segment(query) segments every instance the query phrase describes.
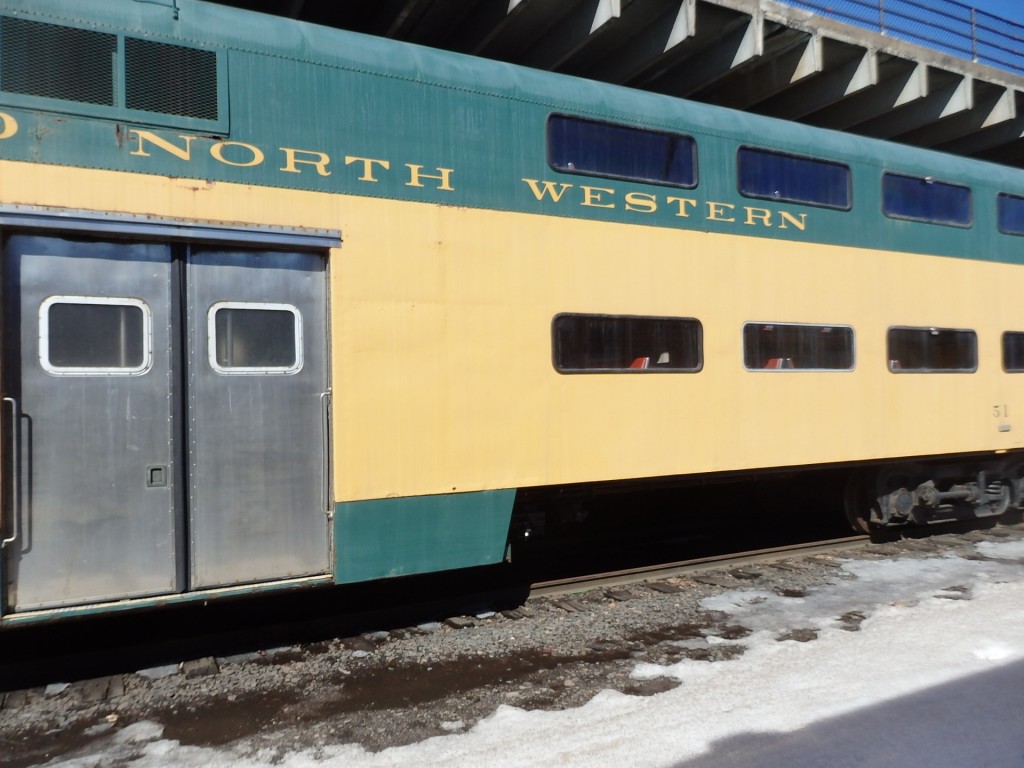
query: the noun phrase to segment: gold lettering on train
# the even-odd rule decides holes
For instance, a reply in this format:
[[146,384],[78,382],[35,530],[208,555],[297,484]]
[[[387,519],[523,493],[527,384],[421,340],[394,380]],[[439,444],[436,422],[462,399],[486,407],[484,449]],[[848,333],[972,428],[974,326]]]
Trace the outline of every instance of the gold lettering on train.
[[149,157],[150,153],[146,151],[146,142],[186,162],[191,160],[191,142],[197,137],[189,135],[177,135],[184,142],[184,146],[179,146],[150,131],[132,129],[129,133],[130,137],[133,136],[139,140],[136,149],[130,152],[131,155]]
[[[248,143],[232,141],[221,141],[212,145],[210,149],[211,156],[219,162],[228,165],[238,167],[250,167],[259,165],[263,163],[265,159],[264,153],[257,147]],[[224,155],[224,147],[242,147],[249,155],[248,160],[244,161],[227,159]]]
[[545,196],[550,196],[554,203],[560,202],[562,197],[568,189],[570,189],[575,185],[563,183],[558,184],[556,190],[556,183],[549,181],[540,182],[535,179],[527,179],[522,179],[529,187],[538,201],[543,201]]
[[689,209],[695,208],[699,202],[695,199],[689,198],[681,198],[672,196],[667,198],[666,202],[670,203],[674,203],[679,206],[675,215],[678,217],[689,218]]
[[801,213],[798,217],[786,211],[780,211],[781,222],[779,229],[788,229],[787,222],[788,222],[801,231],[805,231],[807,224],[807,213]]
[[[183,134],[167,137],[145,129],[129,129],[131,156],[152,157],[154,149],[185,162],[193,161],[193,143],[197,136]],[[221,140],[212,142],[209,147],[209,155],[220,164],[238,168],[248,168],[263,165],[266,160],[266,150],[246,142]],[[283,156],[283,165],[278,170],[284,173],[300,174],[312,167],[318,175],[325,177],[332,175],[330,155],[326,152],[292,147],[278,147]],[[443,191],[454,191],[454,168],[436,167],[427,172],[424,164],[405,163],[409,174],[405,186],[421,188],[430,187]],[[359,182],[379,183],[383,174],[390,171],[392,164],[391,160],[353,155],[344,155],[345,166],[353,166]],[[0,112],[0,138],[6,138],[18,131],[18,124],[12,116]]]
[[[701,217],[706,221],[749,226],[806,231],[809,214],[686,197],[662,196],[650,192],[630,191],[622,192],[615,188],[528,178],[520,178],[538,202],[611,210],[620,209],[631,213],[654,214],[665,206],[671,215],[678,218]],[[185,162],[192,162],[193,143],[197,137],[189,134],[178,134],[166,137],[149,130],[129,129],[129,142],[131,156],[150,157],[157,150]],[[223,165],[240,168],[260,166],[266,162],[266,152],[258,146],[244,142],[221,140],[208,145],[211,158]],[[312,167],[320,177],[331,176],[331,156],[326,152],[288,147],[279,147],[285,158],[279,172],[300,174]],[[427,171],[428,165],[403,163],[409,174],[404,186],[419,188],[431,187],[440,191],[454,191],[454,169],[439,166]],[[344,155],[345,167],[352,166],[358,182],[377,183],[392,170],[392,160],[355,155]],[[0,140],[18,134],[19,124],[12,115],[0,111]]]
[[[697,199],[674,196],[661,197],[649,192],[628,191],[622,194],[622,209],[634,213],[650,214],[658,212],[664,204],[674,217],[691,219],[691,214],[702,217],[707,221],[770,228],[807,230],[807,213],[796,214],[783,210],[774,211],[766,207],[744,206],[718,201],[701,201]],[[614,188],[583,185],[526,178],[522,178],[537,201],[573,205],[591,208],[614,209],[621,207],[617,200],[620,192]]]
[[345,156],[345,165],[351,165],[355,163],[362,163],[363,169],[363,174],[357,178],[361,181],[376,182],[380,180],[373,175],[374,164],[385,170],[390,170],[390,162],[386,160],[368,158],[353,156]]
[[615,208],[615,204],[602,202],[604,194],[615,195],[614,189],[587,186],[581,184],[581,189],[584,195],[581,205],[589,207],[610,208]]
[[625,210],[630,211],[649,213],[654,213],[657,209],[657,198],[652,194],[646,193],[630,192],[625,195]]
[[16,119],[12,116],[6,113],[0,112],[0,123],[2,123],[2,130],[0,130],[0,139],[7,139],[17,134],[19,129],[19,125]]
[[[331,172],[327,168],[331,158],[325,153],[318,151],[279,147],[285,154],[286,159],[285,166],[279,169],[283,172],[296,173],[301,173],[301,169],[297,168],[297,164],[306,164],[314,166],[320,176],[330,176]],[[299,157],[305,155],[310,157]]]
[[736,222],[735,217],[729,216],[728,213],[735,210],[735,205],[720,202],[706,201],[707,211],[706,219],[711,221],[732,222]]
[[437,186],[437,190],[453,191],[450,181],[454,170],[447,168],[436,168],[438,175],[422,173],[423,165],[407,164],[406,165],[410,172],[410,179],[405,186],[422,187],[425,185],[419,179],[424,178],[438,180],[442,182]]
[[759,220],[763,226],[772,227],[772,213],[769,209],[745,206],[747,214],[745,225],[756,225]]

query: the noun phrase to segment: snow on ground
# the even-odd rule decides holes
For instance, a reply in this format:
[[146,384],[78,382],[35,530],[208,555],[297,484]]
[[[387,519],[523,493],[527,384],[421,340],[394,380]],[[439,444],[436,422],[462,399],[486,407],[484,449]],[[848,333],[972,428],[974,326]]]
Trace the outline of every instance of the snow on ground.
[[[246,741],[221,749],[189,747],[162,738],[160,726],[146,722],[129,726],[87,753],[48,764],[70,768],[263,768],[508,767],[517,766],[727,768],[1010,768],[1024,765],[1024,542],[978,544],[979,553],[995,560],[975,561],[957,557],[846,562],[843,569],[857,577],[814,589],[801,599],[752,590],[729,592],[704,601],[707,609],[724,611],[755,632],[740,641],[748,650],[736,659],[712,663],[687,660],[666,668],[640,663],[633,674],[640,679],[666,675],[682,681],[678,688],[649,697],[632,697],[606,690],[582,708],[560,712],[526,711],[504,706],[471,730],[373,754],[357,746],[330,746],[316,751],[258,750]],[[817,630],[817,638],[807,642],[777,639],[791,629]],[[857,632],[838,617],[855,610],[866,616]]]

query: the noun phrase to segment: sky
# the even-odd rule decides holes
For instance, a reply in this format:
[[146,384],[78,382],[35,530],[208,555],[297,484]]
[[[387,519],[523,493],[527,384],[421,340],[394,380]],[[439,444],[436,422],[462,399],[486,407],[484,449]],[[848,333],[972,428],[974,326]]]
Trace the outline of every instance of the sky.
[[[747,651],[735,659],[713,662],[686,660],[668,667],[638,661],[632,675],[639,680],[665,676],[681,681],[677,688],[644,698],[604,690],[583,707],[557,712],[527,711],[504,705],[468,730],[372,754],[355,745],[326,745],[319,749],[289,752],[286,736],[278,749],[258,748],[245,740],[216,749],[192,747],[164,738],[160,724],[139,721],[76,753],[47,762],[48,768],[325,768],[549,768],[893,768],[1012,768],[1024,765],[1024,541],[977,543],[982,561],[954,556],[845,561],[847,576],[795,598],[755,589],[728,591],[704,600],[705,609],[727,612],[734,622],[754,630],[747,638],[726,640],[709,635],[704,642],[745,643]],[[792,628],[815,628],[818,638],[806,643],[778,638]],[[866,617],[856,632],[842,628],[841,615],[856,610]]]

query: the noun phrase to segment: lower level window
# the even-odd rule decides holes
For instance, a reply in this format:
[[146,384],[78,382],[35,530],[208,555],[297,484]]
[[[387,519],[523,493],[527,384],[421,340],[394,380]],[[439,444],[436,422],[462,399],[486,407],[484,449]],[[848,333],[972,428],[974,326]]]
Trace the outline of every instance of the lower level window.
[[814,370],[851,370],[854,365],[854,330],[848,326],[815,325],[782,323],[749,323],[744,326],[743,333],[745,367],[750,370],[780,370],[791,369]]
[[1006,372],[1024,372],[1024,332],[1005,332],[1002,337],[1002,351],[1003,367]]
[[555,369],[563,373],[588,372],[696,372],[702,368],[702,326],[697,319],[685,318],[599,315],[593,314],[561,314],[553,320],[553,353]]
[[887,338],[887,353],[889,369],[894,372],[974,372],[977,368],[977,336],[975,331],[943,328],[909,328],[889,328]]

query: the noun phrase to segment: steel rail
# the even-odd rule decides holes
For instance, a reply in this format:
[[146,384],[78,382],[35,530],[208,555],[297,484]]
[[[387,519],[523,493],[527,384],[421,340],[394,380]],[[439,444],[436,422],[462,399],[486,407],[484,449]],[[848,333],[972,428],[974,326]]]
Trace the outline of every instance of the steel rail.
[[784,559],[795,555],[806,556],[832,553],[856,548],[871,539],[866,534],[835,539],[732,553],[582,576],[538,582],[530,585],[530,597],[556,596],[627,585],[645,581],[662,579],[707,570],[711,567],[738,566]]

